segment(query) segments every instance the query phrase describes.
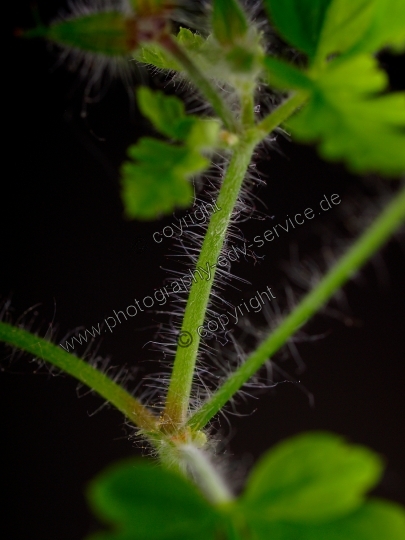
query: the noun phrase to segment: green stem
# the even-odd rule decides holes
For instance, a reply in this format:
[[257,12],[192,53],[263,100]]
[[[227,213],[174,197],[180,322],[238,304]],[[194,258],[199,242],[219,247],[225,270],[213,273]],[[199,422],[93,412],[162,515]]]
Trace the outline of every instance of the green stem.
[[278,127],[302,105],[307,101],[309,94],[303,91],[298,91],[286,100],[258,124],[253,129],[256,139],[256,144],[260,143],[264,138],[276,128]]
[[220,94],[213,85],[198,68],[179,44],[175,40],[170,34],[164,34],[159,41],[160,46],[174,57],[184,69],[195,86],[204,96],[210,103],[217,114],[221,119],[227,129],[233,132],[238,132],[239,128],[238,124],[232,112]]
[[241,120],[244,127],[247,128],[254,126],[255,121],[254,104],[254,94],[255,86],[250,82],[245,84],[244,88],[240,89],[241,115]]
[[196,266],[207,270],[207,263],[211,269],[211,279],[201,279],[197,277],[191,288],[187,303],[181,331],[190,333],[192,340],[188,347],[178,346],[167,396],[164,420],[169,431],[180,427],[186,421],[188,410],[195,366],[200,340],[198,329],[204,322],[210,294],[216,270],[217,260],[221,253],[230,219],[240,191],[243,180],[250,162],[254,146],[251,142],[241,142],[235,149],[229,165],[216,203],[220,210],[212,214]]
[[202,407],[189,419],[188,424],[193,430],[201,430],[212,418],[240,389],[261,367],[265,362],[287,342],[290,337],[318,311],[334,294],[388,239],[405,220],[405,189],[404,187],[385,209],[372,225],[352,246],[330,270],[322,279],[318,285],[304,297],[298,305],[260,345],[246,360],[242,366],[236,370]]
[[191,476],[202,490],[213,503],[218,504],[231,502],[233,497],[220,475],[213,466],[205,452],[190,444],[186,444],[178,446],[178,451],[182,460],[186,463],[187,469],[191,472]]
[[0,340],[12,346],[32,354],[50,363],[74,377],[93,390],[112,404],[137,426],[146,432],[158,430],[158,419],[150,412],[135,398],[101,372],[82,360],[64,351],[59,347],[22,329],[0,322]]

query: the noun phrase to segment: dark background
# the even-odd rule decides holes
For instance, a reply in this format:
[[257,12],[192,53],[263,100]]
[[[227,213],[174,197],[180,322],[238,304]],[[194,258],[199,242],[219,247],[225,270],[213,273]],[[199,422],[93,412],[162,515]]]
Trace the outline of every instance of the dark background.
[[[58,56],[42,42],[18,40],[11,36],[12,28],[32,26],[28,1],[14,3],[8,31],[10,58],[3,85],[8,95],[3,101],[3,139],[2,250],[0,296],[12,300],[10,314],[15,321],[25,310],[40,303],[33,327],[44,334],[50,323],[59,324],[59,337],[79,326],[90,327],[107,316],[161,287],[167,274],[161,267],[179,268],[176,258],[169,258],[172,243],[169,239],[157,245],[151,235],[173,221],[171,217],[151,224],[125,221],[119,194],[119,169],[127,146],[149,130],[120,81],[111,84],[101,99],[87,106],[87,118],[81,118],[86,83],[58,63]],[[404,321],[405,311],[405,270],[404,237],[391,241],[374,264],[370,264],[344,290],[347,303],[331,304],[342,317],[317,316],[305,329],[309,336],[323,334],[324,338],[296,345],[307,370],[299,372],[295,360],[281,355],[275,359],[299,384],[282,384],[237,407],[242,416],[228,416],[232,428],[222,419],[221,430],[229,440],[225,453],[234,456],[239,476],[274,442],[308,429],[325,429],[344,435],[352,441],[369,446],[384,456],[388,467],[376,494],[405,503],[405,440],[403,431],[405,367]],[[95,396],[76,398],[76,381],[64,376],[54,377],[31,362],[29,357],[10,360],[8,350],[2,348],[0,401],[3,499],[1,525],[9,530],[8,539],[79,540],[96,527],[83,495],[87,482],[114,460],[143,452],[138,445],[128,441],[121,414],[105,409],[90,417],[103,402]],[[268,186],[254,191],[267,206],[260,209],[282,221],[286,214],[317,206],[324,194],[338,193],[346,205],[356,200],[362,213],[375,198],[367,180],[348,174],[342,166],[322,162],[311,148],[297,146],[279,137],[277,151],[261,151],[259,169]],[[319,262],[318,246],[332,243],[335,231],[347,240],[337,209],[260,250],[264,262],[255,265],[248,259],[232,270],[253,283],[225,293],[235,304],[271,284],[283,306],[285,277],[280,262],[289,258],[291,246],[298,247],[300,255]],[[145,312],[101,340],[99,354],[112,357],[112,365],[139,366],[138,378],[151,369],[149,360],[159,358],[146,347],[162,317]],[[393,88],[400,88],[399,76],[405,65],[404,58],[384,56],[381,60],[390,72]],[[268,223],[252,219],[240,227],[248,240],[264,232]],[[174,89],[168,80],[143,74],[136,75],[156,87]],[[40,2],[40,13],[46,22],[59,11],[53,3]],[[250,319],[262,328],[266,322],[260,313]],[[377,186],[385,183],[375,178]]]

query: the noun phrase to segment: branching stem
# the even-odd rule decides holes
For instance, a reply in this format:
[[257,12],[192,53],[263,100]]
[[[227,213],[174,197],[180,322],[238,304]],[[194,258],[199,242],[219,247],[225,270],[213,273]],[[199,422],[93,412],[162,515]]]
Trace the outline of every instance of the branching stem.
[[0,340],[12,346],[25,351],[48,362],[74,377],[106,399],[127,417],[133,424],[147,432],[152,432],[157,429],[158,419],[144,407],[141,403],[103,373],[99,371],[86,362],[64,351],[59,347],[23,329],[21,329],[0,321]]
[[305,296],[297,306],[261,344],[246,360],[240,368],[236,370],[202,407],[189,419],[188,424],[193,430],[199,430],[203,428],[260,368],[264,363],[288,341],[298,329],[310,319],[336,292],[343,284],[353,276],[356,272],[389,238],[405,220],[405,188],[403,188],[395,198],[391,201],[372,225],[352,246],[329,271],[321,280],[317,286]]

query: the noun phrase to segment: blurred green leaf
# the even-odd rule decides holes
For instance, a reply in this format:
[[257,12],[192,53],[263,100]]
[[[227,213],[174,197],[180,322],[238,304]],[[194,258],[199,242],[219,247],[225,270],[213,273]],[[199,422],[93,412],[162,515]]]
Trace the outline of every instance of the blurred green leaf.
[[258,520],[251,523],[252,533],[252,540],[403,540],[405,536],[405,514],[404,509],[394,504],[380,501],[370,501],[354,512],[342,518],[322,524],[296,524]]
[[382,95],[375,94],[387,87],[387,78],[384,72],[379,69],[375,58],[361,55],[346,60],[332,62],[316,81],[316,88],[307,106],[287,122],[287,126],[298,140],[306,142],[317,142],[322,157],[332,160],[342,160],[355,172],[377,172],[388,175],[399,175],[405,172],[405,92]]
[[165,69],[175,71],[181,71],[181,68],[178,63],[167,54],[159,46],[152,44],[143,44],[134,54],[134,59],[141,63],[144,63],[155,67],[161,69]]
[[[157,45],[151,44],[143,45],[135,52],[134,57],[138,62],[145,63],[160,69],[165,69],[173,71],[181,72],[182,68],[174,58],[173,58]],[[199,53],[206,42],[201,36],[192,32],[188,29],[181,27],[176,37],[177,42],[190,53]]]
[[322,60],[332,53],[339,53],[344,52],[350,49],[361,40],[370,26],[374,16],[376,0],[332,0],[326,12],[321,32],[319,36],[316,54],[318,58]]
[[44,37],[61,45],[88,52],[101,54],[107,56],[127,56],[138,47],[135,19],[129,15],[118,11],[111,10],[87,14],[54,22],[48,28],[41,27],[25,32],[24,37]]
[[206,41],[199,35],[195,33],[184,27],[180,27],[180,29],[176,37],[177,42],[185,48],[189,52],[199,52],[204,45]]
[[184,208],[192,204],[193,190],[188,178],[202,171],[209,165],[209,161],[196,151],[184,146],[175,146],[165,142],[149,138],[142,138],[138,144],[130,147],[127,152],[133,161],[126,161],[122,167],[122,196],[127,216],[131,218],[137,218],[145,220],[154,219],[163,214],[170,214],[177,207]]
[[291,44],[309,56],[310,60],[316,59],[319,63],[333,53],[342,53],[353,50],[357,52],[375,52],[386,46],[393,46],[402,50],[405,46],[405,2],[401,0],[283,0],[265,0],[265,4],[271,19],[282,36]]
[[[360,506],[363,501],[365,492],[375,485],[379,478],[382,470],[381,460],[373,452],[360,446],[347,444],[339,437],[332,434],[320,432],[300,435],[281,443],[267,453],[257,464],[248,480],[246,490],[241,499],[241,503],[252,521],[263,519],[269,520],[308,523],[325,521],[344,515]],[[273,538],[269,533],[268,538]]]
[[314,57],[316,52],[323,25],[327,10],[332,0],[263,0],[271,19],[284,39],[298,49],[308,54],[310,58]]
[[246,33],[248,29],[248,23],[245,15],[238,1],[239,0],[213,0],[212,21],[213,34],[217,41],[223,45],[235,45]]
[[137,100],[142,114],[150,120],[156,129],[168,137],[174,139],[183,141],[189,133],[193,124],[200,119],[196,117],[186,115],[183,102],[178,98],[174,96],[166,96],[163,92],[150,90],[147,86],[141,86],[137,92]]
[[373,19],[368,30],[363,39],[356,47],[357,51],[373,52],[389,46],[401,51],[405,50],[405,0],[377,0]]
[[215,540],[219,517],[214,508],[197,490],[194,486],[181,476],[145,461],[129,461],[114,465],[105,471],[90,485],[89,498],[94,511],[102,520],[116,527],[116,532],[99,533],[91,537],[94,540],[187,540],[196,538],[198,540]]

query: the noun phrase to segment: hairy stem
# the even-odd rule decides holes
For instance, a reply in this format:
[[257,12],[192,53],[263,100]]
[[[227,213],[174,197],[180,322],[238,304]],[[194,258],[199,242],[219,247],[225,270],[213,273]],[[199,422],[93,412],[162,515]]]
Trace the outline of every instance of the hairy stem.
[[240,143],[235,149],[222,184],[216,204],[220,210],[212,214],[197,263],[197,268],[210,269],[211,277],[201,279],[197,276],[191,288],[187,303],[182,325],[182,332],[187,332],[191,339],[188,347],[178,346],[166,402],[164,420],[169,430],[177,429],[186,421],[188,410],[195,366],[200,340],[198,328],[203,325],[219,257],[225,240],[227,230],[253,151],[254,146],[250,141]]
[[186,463],[187,469],[197,484],[212,502],[219,504],[229,502],[233,500],[233,496],[225,484],[222,478],[213,466],[205,452],[190,444],[187,444],[178,446],[178,451],[182,460]]
[[261,142],[264,138],[295,112],[297,108],[298,108],[306,102],[309,96],[307,92],[301,91],[297,92],[287,99],[259,123],[254,128],[257,144]]
[[112,404],[137,426],[147,432],[157,430],[158,419],[144,407],[141,403],[103,373],[82,360],[64,351],[59,347],[22,329],[0,322],[0,340],[12,346],[32,354],[48,362],[74,377],[96,392]]
[[208,100],[219,117],[223,122],[225,127],[232,132],[239,132],[238,124],[232,112],[224,100],[219,92],[210,81],[205,76],[194,63],[183,49],[175,40],[172,35],[166,34],[160,38],[159,44],[175,58],[184,69],[195,86],[204,96]]
[[212,418],[240,389],[261,367],[265,362],[287,342],[289,338],[319,310],[334,294],[388,239],[405,220],[405,187],[399,193],[383,211],[368,230],[364,233],[329,271],[315,288],[306,295],[297,306],[259,346],[246,360],[242,366],[236,370],[202,407],[189,419],[188,424],[193,430],[201,430]]

